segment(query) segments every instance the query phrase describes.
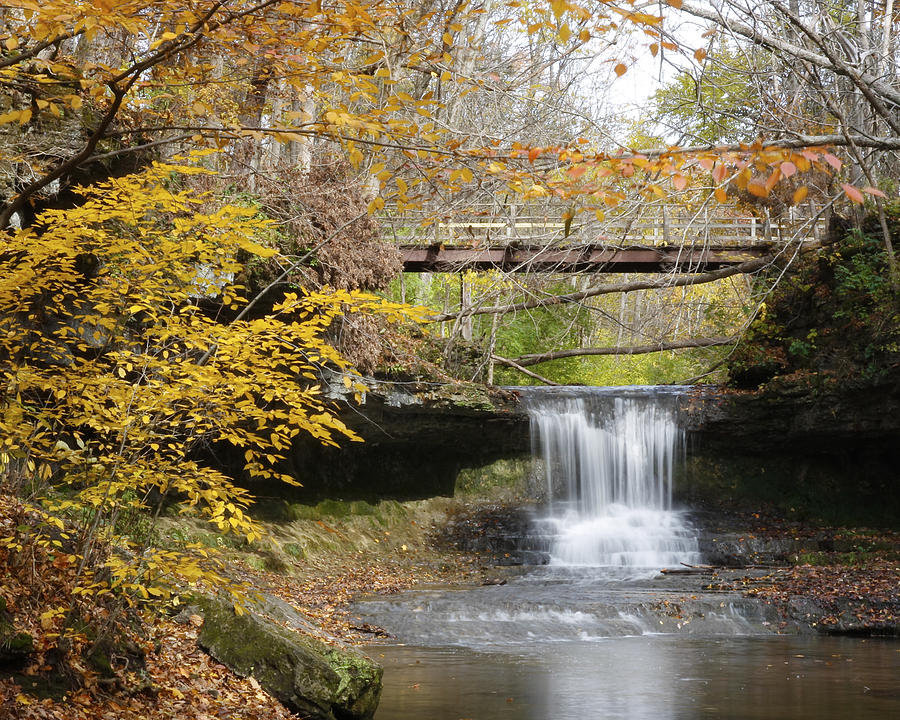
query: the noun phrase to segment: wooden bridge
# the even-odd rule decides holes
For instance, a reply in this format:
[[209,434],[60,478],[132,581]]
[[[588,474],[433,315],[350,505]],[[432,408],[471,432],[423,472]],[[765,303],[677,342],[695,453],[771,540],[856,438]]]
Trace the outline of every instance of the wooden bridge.
[[[408,272],[450,272],[498,270],[506,272],[575,273],[594,272],[633,273],[702,272],[730,267],[767,256],[778,242],[786,239],[806,241],[816,240],[824,230],[822,225],[804,221],[776,224],[749,217],[676,219],[617,218],[612,220],[566,224],[546,217],[518,217],[513,213],[501,218],[480,215],[413,228],[407,220],[389,226],[401,252],[404,270]],[[414,237],[420,241],[408,242]]]
[[773,243],[760,243],[752,246],[738,247],[713,246],[703,247],[662,246],[618,248],[595,244],[566,248],[555,248],[543,246],[518,246],[512,245],[481,248],[469,246],[452,246],[435,245],[427,247],[408,245],[400,246],[404,272],[459,272],[465,270],[485,271],[558,273],[609,272],[629,273],[702,272],[730,267],[769,255]]

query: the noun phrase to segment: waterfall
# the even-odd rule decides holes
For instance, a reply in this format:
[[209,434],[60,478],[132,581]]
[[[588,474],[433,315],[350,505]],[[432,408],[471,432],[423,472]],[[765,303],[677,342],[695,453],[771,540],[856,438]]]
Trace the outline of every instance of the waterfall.
[[550,564],[656,569],[699,562],[697,541],[692,528],[681,512],[672,509],[673,469],[682,454],[684,435],[677,422],[676,394],[672,390],[657,388],[605,388],[521,389],[523,402],[531,416],[533,452],[543,463],[547,487],[548,515],[543,521],[545,532],[550,535]]

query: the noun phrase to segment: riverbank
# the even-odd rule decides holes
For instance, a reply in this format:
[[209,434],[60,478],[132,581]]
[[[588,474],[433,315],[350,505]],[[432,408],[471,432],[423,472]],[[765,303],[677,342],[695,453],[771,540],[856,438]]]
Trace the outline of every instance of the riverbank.
[[[501,582],[523,571],[520,567],[496,567],[510,562],[501,552],[471,549],[473,538],[485,542],[518,525],[518,506],[437,499],[412,503],[346,504],[330,503],[292,508],[293,518],[266,522],[267,538],[252,548],[222,546],[221,536],[205,535],[203,527],[167,520],[161,528],[171,543],[204,541],[211,546],[219,545],[236,579],[256,591],[287,602],[335,642],[362,644],[385,637],[382,628],[354,619],[348,605],[362,596],[385,596],[424,586],[473,587]],[[751,514],[720,516],[718,525],[708,521],[703,534],[705,545],[727,548],[732,566],[689,568],[672,586],[683,592],[741,593],[747,599],[767,606],[778,632],[900,636],[900,537],[892,533],[804,526],[779,518]],[[265,693],[253,678],[241,678],[202,651],[197,643],[202,617],[173,610],[173,616],[142,615],[134,636],[143,659],[111,680],[87,671],[78,685],[68,688],[47,684],[49,660],[39,653],[44,641],[40,615],[28,601],[21,568],[4,568],[3,595],[11,625],[31,635],[36,651],[30,662],[0,682],[0,716],[7,718],[86,720],[102,717],[149,720],[177,717],[265,720],[293,717],[280,703]],[[50,571],[42,576],[55,582]]]
[[[117,638],[115,668],[97,668],[81,653],[62,664],[56,647],[55,609],[79,602],[81,610],[95,614],[100,628],[108,610],[101,601],[71,597],[73,569],[60,553],[44,548],[22,549],[15,553],[5,546],[0,549],[0,622],[7,638],[27,638],[17,654],[4,647],[0,657],[0,717],[12,720],[94,720],[101,717],[122,720],[167,720],[174,718],[248,720],[277,720],[295,717],[251,677],[241,677],[205,653],[197,643],[204,618],[180,605],[168,604],[169,614],[158,614],[136,608],[127,611],[126,634]],[[456,503],[441,499],[407,503],[325,503],[287,508],[294,517],[262,522],[266,537],[249,547],[198,524],[175,518],[161,521],[159,542],[172,549],[198,543],[221,555],[232,581],[244,583],[247,598],[261,596],[283,600],[298,611],[315,637],[335,645],[358,644],[380,633],[377,629],[356,624],[346,611],[351,600],[362,595],[396,593],[426,583],[477,585],[489,571],[476,558],[434,547],[431,538]],[[0,535],[13,533],[20,518],[13,498],[4,495],[0,504]],[[79,653],[91,643],[82,636],[69,647]],[[20,562],[25,550],[30,563]]]

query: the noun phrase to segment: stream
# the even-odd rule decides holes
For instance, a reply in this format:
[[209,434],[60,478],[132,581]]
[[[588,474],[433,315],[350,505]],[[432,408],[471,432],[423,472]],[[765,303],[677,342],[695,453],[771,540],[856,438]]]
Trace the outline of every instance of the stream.
[[900,717],[900,643],[890,640],[837,638],[806,633],[784,623],[771,607],[736,593],[704,590],[702,577],[658,574],[660,569],[702,563],[694,530],[684,512],[671,506],[673,469],[683,452],[684,437],[678,423],[676,390],[649,388],[522,389],[524,407],[531,413],[534,455],[543,468],[547,502],[522,543],[541,552],[547,563],[512,570],[504,584],[465,589],[437,587],[357,603],[353,610],[363,621],[385,628],[396,640],[371,646],[368,653],[385,666],[384,691],[375,720],[494,720],[500,718],[535,720],[742,718],[853,719]]

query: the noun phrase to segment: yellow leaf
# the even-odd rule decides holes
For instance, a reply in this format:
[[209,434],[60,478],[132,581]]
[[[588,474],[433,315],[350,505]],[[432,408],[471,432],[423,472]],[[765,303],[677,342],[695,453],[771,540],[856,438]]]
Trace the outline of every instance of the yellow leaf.
[[614,71],[617,76],[620,77],[626,73],[628,69],[626,65],[620,62],[615,66]]
[[722,188],[716,188],[714,194],[718,202],[724,203],[728,200],[726,191]]

